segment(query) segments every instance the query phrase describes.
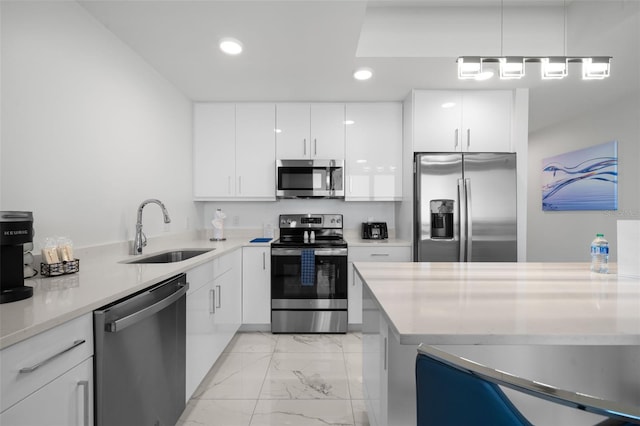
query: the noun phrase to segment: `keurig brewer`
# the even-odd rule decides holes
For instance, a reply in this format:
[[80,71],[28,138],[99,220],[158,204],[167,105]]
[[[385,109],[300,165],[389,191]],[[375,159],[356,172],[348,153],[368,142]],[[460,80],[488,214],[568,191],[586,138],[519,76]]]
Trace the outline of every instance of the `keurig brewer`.
[[33,219],[32,212],[10,211],[2,211],[0,214],[0,303],[6,303],[26,299],[33,295],[33,288],[24,285],[24,244],[32,242],[33,238]]

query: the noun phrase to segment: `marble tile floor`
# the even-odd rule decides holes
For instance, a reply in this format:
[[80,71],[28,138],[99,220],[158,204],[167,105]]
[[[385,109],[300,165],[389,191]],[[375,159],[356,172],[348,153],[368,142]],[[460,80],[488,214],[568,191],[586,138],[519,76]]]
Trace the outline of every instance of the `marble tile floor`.
[[362,341],[360,333],[318,335],[314,334],[280,335],[256,332],[246,332],[237,334],[208,374],[189,402],[177,425],[182,426],[242,426],[293,425],[297,426],[316,425],[342,425],[369,426],[362,391]]

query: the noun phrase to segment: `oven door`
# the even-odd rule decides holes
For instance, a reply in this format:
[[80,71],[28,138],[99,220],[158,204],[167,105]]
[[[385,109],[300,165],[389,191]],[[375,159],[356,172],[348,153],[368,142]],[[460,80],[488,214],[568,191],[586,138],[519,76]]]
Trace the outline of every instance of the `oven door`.
[[347,299],[347,248],[271,248],[271,289],[272,307],[277,308],[278,300],[287,301],[296,305],[304,304],[308,301],[321,299],[326,300],[325,304],[331,304],[332,299]]

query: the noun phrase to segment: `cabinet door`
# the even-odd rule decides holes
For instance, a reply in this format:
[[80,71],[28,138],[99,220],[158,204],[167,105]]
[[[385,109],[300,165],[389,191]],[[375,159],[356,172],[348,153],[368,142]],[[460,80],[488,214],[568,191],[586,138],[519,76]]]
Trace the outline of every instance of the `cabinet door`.
[[[232,261],[233,267],[219,276],[216,277],[213,283],[214,288],[214,320],[216,352],[215,359],[219,356],[230,341],[240,326],[242,321],[242,284],[241,279],[242,269],[242,254],[241,250],[237,250],[223,257]],[[224,263],[223,258],[220,258],[221,263]]]
[[194,199],[234,197],[235,190],[235,104],[221,104],[203,103],[194,105],[194,137],[193,154],[194,176]]
[[452,152],[461,150],[460,141],[461,136],[462,98],[459,91],[449,91],[431,90],[427,91],[415,91],[414,95],[413,138],[413,152]]
[[275,104],[236,104],[236,144],[235,149],[236,169],[235,184],[237,198],[248,198],[254,200],[266,200],[275,201]]
[[470,91],[463,94],[462,135],[461,145],[464,151],[475,152],[511,152],[511,125],[512,91]]
[[402,105],[398,103],[360,103],[346,105],[346,188],[345,201],[391,201],[400,200],[402,196]]
[[242,277],[243,295],[243,306],[242,310],[243,320],[243,324],[270,324],[271,318],[270,270],[270,247],[243,247],[243,272]]
[[65,373],[0,414],[0,424],[10,426],[78,426],[93,425],[93,358],[91,357]]
[[310,108],[311,120],[310,133],[311,139],[310,154],[312,159],[332,159],[343,160],[345,157],[345,104],[319,103],[313,103]]
[[349,248],[348,275],[348,318],[349,324],[362,324],[362,282],[354,271],[353,262],[363,261],[368,262],[407,262],[411,261],[411,246],[405,246],[388,247],[375,245],[372,247],[362,247],[354,246]]
[[310,105],[306,103],[287,103],[285,104],[278,104],[276,108],[276,153],[277,159],[310,159]]
[[213,281],[209,281],[193,292],[187,294],[186,306],[186,400],[188,401],[215,361],[216,342],[214,336],[214,292]]

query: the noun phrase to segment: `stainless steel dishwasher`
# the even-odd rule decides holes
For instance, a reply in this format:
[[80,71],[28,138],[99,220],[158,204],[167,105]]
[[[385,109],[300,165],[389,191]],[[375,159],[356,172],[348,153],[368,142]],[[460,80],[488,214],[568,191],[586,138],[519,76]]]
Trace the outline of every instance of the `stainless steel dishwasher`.
[[94,311],[95,353],[95,413],[97,426],[116,426],[137,425],[162,426],[175,425],[185,407],[186,293],[188,287],[185,274],[180,274],[143,291]]

